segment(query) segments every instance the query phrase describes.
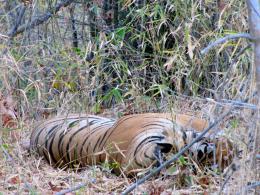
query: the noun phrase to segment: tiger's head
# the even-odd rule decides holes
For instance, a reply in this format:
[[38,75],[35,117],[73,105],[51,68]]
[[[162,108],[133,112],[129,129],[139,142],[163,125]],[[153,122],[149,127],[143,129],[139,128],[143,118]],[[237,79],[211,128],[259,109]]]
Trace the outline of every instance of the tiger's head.
[[[237,149],[235,145],[231,140],[227,138],[222,135],[217,135],[213,136],[206,136],[202,138],[191,147],[188,152],[192,159],[200,165],[213,168],[218,168],[219,170],[223,170],[228,166],[230,165],[232,161],[235,156]],[[189,143],[199,135],[201,133],[189,131],[185,133],[188,134],[188,143]]]

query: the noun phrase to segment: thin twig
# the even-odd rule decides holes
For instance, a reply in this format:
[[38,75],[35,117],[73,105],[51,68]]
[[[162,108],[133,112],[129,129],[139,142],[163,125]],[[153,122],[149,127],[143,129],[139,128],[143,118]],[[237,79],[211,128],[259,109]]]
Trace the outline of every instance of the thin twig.
[[211,43],[205,48],[201,51],[201,54],[204,55],[207,53],[208,53],[208,51],[214,47],[216,47],[216,46],[225,42],[233,39],[237,39],[244,38],[252,40],[254,39],[250,34],[246,33],[236,33],[238,34],[234,34],[228,35],[222,38],[220,38],[215,41]]
[[46,21],[59,11],[62,7],[66,7],[71,4],[71,3],[76,0],[64,0],[66,1],[62,1],[55,6],[54,9],[50,10],[49,10],[44,14],[33,20],[32,20],[30,24],[26,24],[19,27],[15,33],[13,33],[13,36],[17,36],[16,35],[21,33],[25,31],[26,30],[34,28],[34,27],[39,25],[45,22]]
[[191,148],[191,146],[197,142],[206,135],[209,131],[211,129],[214,127],[226,117],[231,111],[232,107],[229,110],[219,118],[213,123],[211,124],[197,137],[189,144],[183,148],[175,155],[167,161],[165,161],[162,165],[158,167],[154,170],[152,170],[149,174],[138,180],[133,184],[126,189],[126,190],[122,192],[122,195],[125,195],[129,193],[134,190],[134,189],[154,175],[160,172],[164,167],[168,166],[175,161],[179,159],[180,156],[184,154],[187,150]]
[[60,192],[55,193],[55,195],[66,195],[64,194],[69,193],[80,189],[81,188],[86,186],[88,184],[86,183],[81,183],[77,185],[68,189],[60,191]]

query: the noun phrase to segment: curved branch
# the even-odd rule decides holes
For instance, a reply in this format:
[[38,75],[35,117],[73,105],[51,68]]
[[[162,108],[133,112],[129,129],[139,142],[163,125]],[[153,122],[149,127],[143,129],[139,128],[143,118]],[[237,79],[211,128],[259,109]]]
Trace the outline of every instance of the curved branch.
[[49,10],[44,14],[33,20],[31,23],[23,25],[16,30],[12,35],[13,37],[19,34],[24,32],[26,30],[34,28],[34,27],[39,25],[45,22],[46,21],[59,11],[62,7],[66,7],[72,3],[73,3],[74,0],[64,0],[59,3],[51,10]]
[[201,54],[204,55],[207,53],[208,53],[209,50],[218,45],[226,42],[227,41],[234,39],[244,38],[252,40],[254,40],[254,39],[250,34],[246,33],[238,33],[236,34],[228,35],[222,38],[220,38],[215,41],[211,43],[205,48],[201,51]]

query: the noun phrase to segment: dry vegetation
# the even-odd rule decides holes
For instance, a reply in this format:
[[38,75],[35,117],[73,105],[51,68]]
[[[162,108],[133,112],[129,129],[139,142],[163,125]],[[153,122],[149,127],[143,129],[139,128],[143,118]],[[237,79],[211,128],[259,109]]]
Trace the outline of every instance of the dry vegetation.
[[[208,194],[221,192],[228,194],[255,192],[249,186],[252,181],[251,156],[254,122],[253,90],[252,82],[251,49],[247,40],[240,39],[226,43],[213,49],[205,56],[201,56],[200,52],[210,41],[228,34],[248,31],[245,1],[236,0],[205,1],[201,0],[177,1],[151,1],[147,4],[142,1],[95,1],[91,2],[78,1],[60,9],[57,13],[49,10],[55,10],[56,1],[29,1],[25,6],[19,1],[8,1],[0,0],[0,85],[2,93],[0,104],[1,119],[0,162],[0,194],[50,194],[83,183],[88,183],[75,194],[110,194],[122,192],[134,179],[117,177],[109,172],[104,166],[90,167],[81,172],[75,171],[54,169],[43,160],[29,154],[25,146],[31,131],[36,122],[55,115],[74,112],[92,113],[110,117],[118,117],[125,114],[148,112],[164,112],[171,111],[191,114],[213,120],[233,104],[232,113],[221,123],[220,128],[224,130],[224,134],[236,143],[241,152],[235,160],[235,165],[221,173],[209,172],[205,174],[199,171],[196,175],[192,172],[191,159],[185,159],[184,163],[180,161],[136,189],[136,194]],[[48,10],[53,16],[33,28],[29,24],[45,15]],[[18,29],[12,29],[22,14]],[[16,122],[11,122],[14,117]],[[7,34],[13,38],[7,38]]]
[[[122,176],[118,177],[110,173],[105,165],[93,167],[88,167],[82,171],[62,170],[53,168],[44,160],[28,154],[26,147],[29,135],[33,125],[36,121],[25,120],[23,127],[18,129],[20,137],[19,140],[13,140],[8,130],[3,133],[3,139],[4,141],[2,151],[6,151],[2,154],[2,159],[0,163],[1,168],[0,175],[1,180],[0,185],[0,191],[4,194],[12,193],[25,194],[52,194],[59,191],[76,186],[82,183],[86,183],[87,185],[78,190],[76,194],[94,194],[92,193],[106,194],[121,193],[128,185],[136,179],[126,178]],[[248,150],[248,129],[252,128],[253,120],[245,113],[246,109],[235,109],[232,114],[223,121],[220,126],[224,131],[226,136],[236,143],[241,151],[238,157],[234,161],[234,166],[227,169],[222,174],[210,171],[206,175],[201,166],[196,174],[192,171],[195,162],[190,159],[185,158],[185,162],[179,161],[167,169],[164,169],[161,174],[153,178],[142,185],[135,190],[135,194],[208,194],[220,192],[230,194],[244,191],[251,180],[252,171],[250,168],[250,162]],[[198,116],[210,117],[210,114],[215,105],[196,98],[177,98],[171,106],[175,112],[196,114]],[[109,117],[114,117],[115,113],[129,113],[129,106],[119,105],[112,110],[105,111],[100,115],[105,115]],[[139,109],[146,110],[148,106],[151,110],[153,106],[147,103],[143,103],[142,108],[131,106],[132,110]],[[162,106],[160,110],[166,110]],[[246,192],[254,192],[251,189]]]

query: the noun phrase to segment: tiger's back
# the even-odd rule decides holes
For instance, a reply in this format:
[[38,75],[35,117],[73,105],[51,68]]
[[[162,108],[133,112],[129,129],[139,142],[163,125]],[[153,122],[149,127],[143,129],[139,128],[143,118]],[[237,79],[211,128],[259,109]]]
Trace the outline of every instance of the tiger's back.
[[[120,169],[128,174],[150,166],[156,161],[160,161],[160,157],[162,153],[167,153],[171,150],[177,152],[188,143],[201,131],[208,126],[207,121],[187,115],[152,113],[138,114],[125,116],[116,121],[116,120],[90,115],[69,115],[65,117],[58,117],[44,122],[36,127],[33,132],[31,138],[31,149],[37,151],[40,156],[44,156],[52,164],[56,166],[62,166],[70,164],[79,164],[83,166],[103,163],[106,159],[110,162],[116,162],[120,165]],[[193,148],[195,156],[200,149],[200,145],[207,149],[208,146],[202,142]],[[221,145],[219,149],[223,149]]]

